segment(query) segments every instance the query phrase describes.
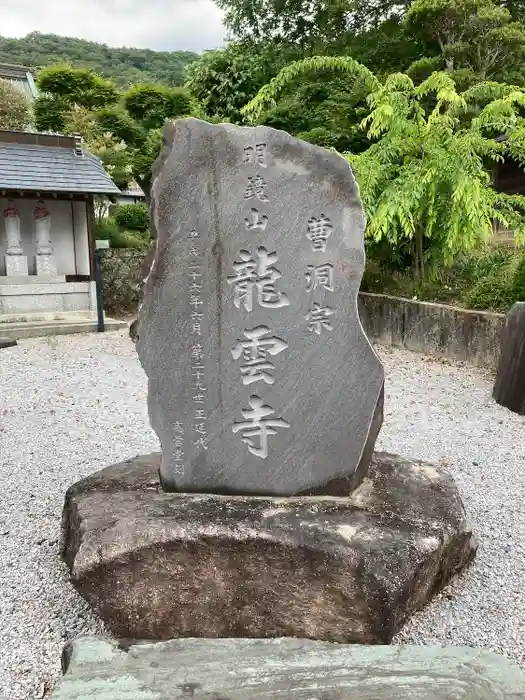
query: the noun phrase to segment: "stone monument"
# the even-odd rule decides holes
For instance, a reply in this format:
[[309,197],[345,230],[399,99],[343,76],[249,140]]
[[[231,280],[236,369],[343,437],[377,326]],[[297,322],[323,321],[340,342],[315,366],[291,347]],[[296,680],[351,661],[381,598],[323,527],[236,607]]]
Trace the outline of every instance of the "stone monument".
[[215,637],[302,637],[341,642],[388,643],[406,619],[470,561],[477,549],[454,480],[433,465],[372,451],[382,420],[383,368],[363,331],[357,311],[357,295],[364,265],[364,219],[358,192],[349,164],[342,157],[273,129],[215,125],[184,118],[166,127],[164,147],[155,168],[152,211],[156,238],[140,310],[137,349],[147,375],[150,419],[161,443],[162,454],[142,456],[105,469],[69,488],[64,507],[61,550],[75,585],[115,634],[128,638],[161,639],[182,636]]
[[161,482],[166,491],[288,495],[308,492],[329,493],[342,478],[348,481],[348,492],[357,486],[367,470],[382,419],[383,368],[362,329],[357,310],[357,297],[364,267],[364,218],[355,181],[348,163],[340,156],[265,127],[212,126],[192,119],[177,122],[167,136],[172,146],[164,152],[153,190],[158,250],[145,286],[137,350],[149,380],[150,419],[162,446]]

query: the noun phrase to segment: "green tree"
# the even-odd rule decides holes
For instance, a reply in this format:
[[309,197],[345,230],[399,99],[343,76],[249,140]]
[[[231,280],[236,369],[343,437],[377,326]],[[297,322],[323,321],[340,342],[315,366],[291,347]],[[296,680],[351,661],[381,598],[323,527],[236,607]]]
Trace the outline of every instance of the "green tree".
[[113,84],[88,70],[72,68],[68,65],[58,64],[41,72],[38,81],[39,88],[45,92],[38,98],[35,109],[37,128],[44,131],[52,130],[79,134],[83,135],[90,150],[101,158],[117,185],[125,187],[132,177],[148,196],[151,183],[151,168],[159,152],[162,139],[160,129],[169,118],[190,115],[194,109],[194,102],[189,92],[183,87],[170,88],[161,85],[141,84],[133,87],[121,94]]
[[204,114],[213,117],[220,117],[232,122],[242,123],[241,108],[286,64],[298,57],[297,50],[290,47],[247,40],[240,42],[230,42],[226,48],[204,52],[201,58],[190,66],[187,74],[186,87],[200,104]]
[[514,21],[525,22],[525,4],[524,0],[502,0],[501,4],[510,12],[511,16]]
[[296,42],[303,46],[319,47],[325,45],[342,47],[349,35],[356,35],[362,32],[376,28],[387,19],[401,15],[411,0],[337,0],[250,0],[216,0],[217,4],[225,11],[225,23],[235,37],[242,39],[254,39],[258,41],[275,41]]
[[111,81],[103,78],[90,69],[78,68],[66,63],[61,63],[43,69],[38,73],[37,85],[40,92],[66,100],[71,104],[75,104],[89,108],[100,108],[118,101],[118,91],[116,85]]
[[217,4],[225,11],[225,23],[235,36],[243,39],[252,38],[258,41],[268,41],[273,40],[305,43],[311,40],[313,36],[321,38],[329,36],[333,39],[344,34],[347,27],[347,17],[353,6],[352,0],[291,0],[216,0]]
[[10,81],[4,80],[0,80],[0,129],[13,130],[22,130],[28,127],[32,117],[31,110],[29,102],[22,91],[14,86]]
[[[355,170],[368,219],[367,236],[375,242],[387,241],[397,247],[407,245],[411,248],[416,276],[423,277],[428,263],[431,269],[438,263],[450,264],[456,255],[478,246],[491,235],[494,219],[514,231],[518,242],[525,242],[525,196],[498,194],[491,186],[491,165],[510,155],[525,161],[525,121],[521,115],[525,102],[525,90],[485,82],[462,94],[457,92],[452,76],[444,72],[434,73],[417,88],[406,74],[392,74],[383,84],[366,68],[350,58],[316,57],[292,64],[281,71],[243,110],[253,121],[261,121],[291,80],[314,70],[332,70],[349,75],[352,81],[358,80],[369,89],[369,113],[362,123],[372,144],[364,152],[347,156]],[[480,109],[473,108],[480,98],[487,103]]]
[[117,88],[111,81],[105,80],[89,69],[76,68],[66,63],[59,63],[41,70],[38,76],[37,83],[39,95],[35,102],[34,110],[36,128],[40,131],[55,131],[60,132],[65,130],[65,117],[75,105],[89,110],[103,107],[116,103],[119,97]]
[[193,107],[190,93],[182,88],[168,88],[163,86],[150,84],[140,84],[132,87],[124,94],[124,105],[129,115],[145,129],[154,129],[159,128],[170,118],[183,114],[187,115],[192,113]]
[[447,70],[468,69],[479,81],[501,76],[508,71],[522,64],[525,54],[525,27],[518,22],[514,22],[509,11],[489,0],[414,0],[405,17],[405,23],[408,29],[415,34],[438,43],[445,61]]
[[98,121],[95,113],[84,107],[76,105],[63,115],[65,132],[82,135],[86,149],[101,160],[107,172],[118,186],[123,189],[127,188],[132,178],[132,156],[125,142],[110,132],[104,130]]
[[267,115],[270,110],[276,106],[278,100],[290,85],[299,78],[307,79],[314,73],[330,71],[334,73],[339,73],[350,77],[352,84],[359,81],[368,94],[379,88],[381,84],[378,78],[366,67],[350,57],[334,57],[316,56],[294,62],[285,67],[266,85],[262,87],[258,93],[242,110],[243,115],[252,121],[260,120]]
[[135,231],[142,233],[147,231],[149,227],[149,216],[148,209],[144,204],[138,203],[119,206],[114,217],[117,224],[122,230]]

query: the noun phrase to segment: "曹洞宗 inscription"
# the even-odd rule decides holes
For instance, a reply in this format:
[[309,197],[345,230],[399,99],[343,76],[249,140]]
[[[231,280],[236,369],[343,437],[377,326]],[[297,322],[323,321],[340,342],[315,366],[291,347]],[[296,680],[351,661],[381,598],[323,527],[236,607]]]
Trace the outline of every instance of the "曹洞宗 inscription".
[[381,421],[383,369],[363,331],[357,312],[357,296],[364,266],[364,216],[351,169],[342,157],[269,128],[214,125],[186,118],[167,126],[164,150],[157,163],[153,191],[153,213],[157,234],[156,253],[146,282],[140,316],[141,331],[137,349],[149,381],[148,395],[150,418],[162,446],[161,482],[165,489],[178,491],[286,495],[321,492],[344,479],[353,486],[365,474]]

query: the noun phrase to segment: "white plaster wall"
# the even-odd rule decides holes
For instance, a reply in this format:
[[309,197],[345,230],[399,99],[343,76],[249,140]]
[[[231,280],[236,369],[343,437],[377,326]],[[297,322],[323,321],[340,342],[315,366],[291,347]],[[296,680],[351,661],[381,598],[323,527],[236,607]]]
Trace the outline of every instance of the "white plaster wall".
[[86,202],[76,201],[73,203],[75,240],[77,275],[90,275],[90,261],[88,235],[87,210],[87,206]]
[[[86,207],[84,202],[76,202],[61,200],[44,199],[47,208],[51,215],[51,241],[57,264],[58,275],[75,274],[89,274],[89,257],[87,237]],[[19,198],[14,200],[16,205],[20,212],[22,247],[28,259],[28,267],[30,276],[36,274],[36,266],[35,259],[36,251],[35,228],[33,213],[37,199]],[[4,258],[7,244],[3,214],[8,202],[7,198],[0,196],[0,275],[6,275]],[[73,239],[73,215],[75,220],[75,243]],[[75,261],[75,245],[77,250]]]

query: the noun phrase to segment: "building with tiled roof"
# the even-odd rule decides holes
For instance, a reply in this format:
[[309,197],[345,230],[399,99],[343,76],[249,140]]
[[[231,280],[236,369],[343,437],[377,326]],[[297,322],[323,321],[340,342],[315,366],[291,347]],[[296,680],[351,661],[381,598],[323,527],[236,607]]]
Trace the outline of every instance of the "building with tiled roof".
[[22,91],[31,102],[36,98],[38,93],[31,68],[23,66],[0,63],[0,79],[6,80],[10,82],[16,87]]
[[8,324],[51,320],[59,322],[64,318],[94,319],[97,311],[94,276],[94,197],[101,195],[115,197],[121,193],[97,158],[83,150],[80,137],[12,131],[0,131],[0,209],[4,220],[0,230],[0,327],[6,329]]

